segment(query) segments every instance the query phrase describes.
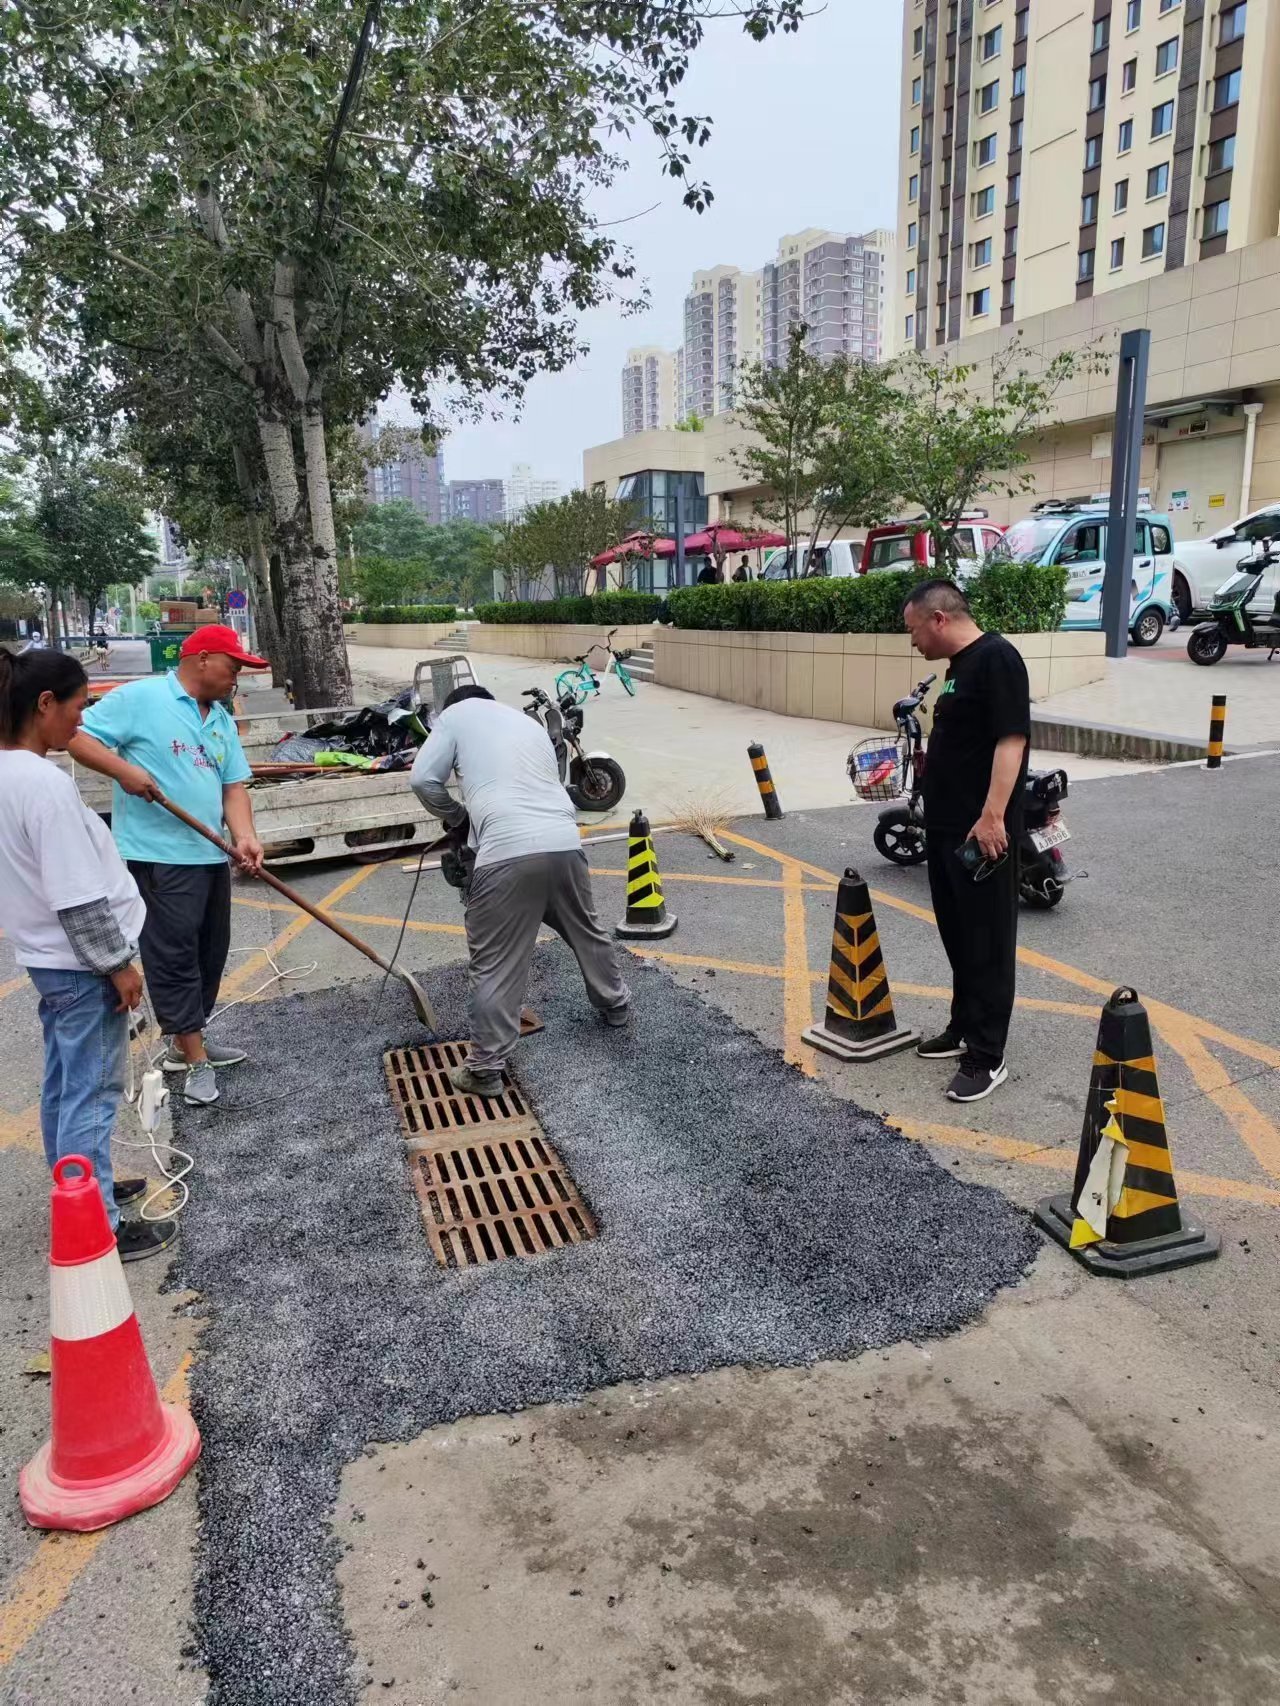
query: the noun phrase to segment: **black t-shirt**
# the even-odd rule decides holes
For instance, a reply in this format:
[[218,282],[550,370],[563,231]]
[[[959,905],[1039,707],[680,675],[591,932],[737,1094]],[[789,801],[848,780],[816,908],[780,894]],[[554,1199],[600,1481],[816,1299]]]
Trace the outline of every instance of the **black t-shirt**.
[[[999,634],[985,633],[952,657],[945,683],[936,701],[925,769],[924,800],[926,824],[943,832],[966,833],[981,815],[989,787],[996,743],[1009,735],[1030,736],[1030,700],[1027,668],[1018,650]],[[1025,748],[1021,768],[1006,813],[1007,824],[1015,825],[1022,810],[1022,787],[1029,761]]]

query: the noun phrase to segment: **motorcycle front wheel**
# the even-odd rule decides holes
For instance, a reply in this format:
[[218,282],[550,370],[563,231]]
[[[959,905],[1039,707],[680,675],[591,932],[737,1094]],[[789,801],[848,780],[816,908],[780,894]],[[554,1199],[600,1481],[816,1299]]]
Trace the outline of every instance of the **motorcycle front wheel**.
[[924,827],[912,818],[908,808],[904,807],[882,814],[873,832],[873,841],[877,851],[889,861],[902,866],[913,866],[922,863],[928,857]]
[[1199,665],[1207,666],[1217,663],[1227,652],[1227,642],[1219,629],[1213,629],[1196,629],[1190,636],[1187,643],[1187,653],[1191,661]]
[[619,804],[625,794],[626,780],[621,766],[611,759],[598,758],[589,760],[574,760],[566,791],[577,810],[592,812],[609,811]]

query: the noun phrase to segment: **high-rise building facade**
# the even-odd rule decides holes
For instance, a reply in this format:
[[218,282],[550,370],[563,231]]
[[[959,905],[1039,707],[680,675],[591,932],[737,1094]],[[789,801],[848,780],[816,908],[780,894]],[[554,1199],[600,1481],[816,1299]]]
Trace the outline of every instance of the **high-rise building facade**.
[[[428,452],[419,441],[411,438],[386,459],[370,465],[366,470],[366,487],[371,502],[408,501],[434,526],[444,520],[445,500],[442,451]],[[365,443],[374,444],[395,423],[382,423],[375,420],[363,424],[359,435]]]
[[823,358],[843,355],[874,362],[890,354],[893,287],[894,233],[880,229],[856,237],[812,228],[781,238],[776,258],[762,269],[760,289],[761,353],[765,361],[775,366],[786,362],[792,324],[802,321],[808,326],[808,348]]
[[680,418],[711,416],[733,406],[738,368],[760,358],[759,313],[760,273],[723,265],[695,274],[684,304]]
[[503,482],[505,519],[516,520],[531,506],[560,497],[562,489],[559,480],[536,477],[530,464],[524,463],[513,463],[508,478]]
[[501,521],[505,514],[504,482],[498,478],[449,481],[447,489],[447,515],[450,520],[470,520],[483,524],[491,524]]
[[643,431],[670,428],[676,424],[679,408],[676,353],[652,346],[628,350],[621,378],[623,434],[629,436]]
[[1274,94],[1280,63],[1280,0],[1035,0],[905,0],[896,340],[922,348],[1023,319],[1274,236],[1280,219],[1280,119]]

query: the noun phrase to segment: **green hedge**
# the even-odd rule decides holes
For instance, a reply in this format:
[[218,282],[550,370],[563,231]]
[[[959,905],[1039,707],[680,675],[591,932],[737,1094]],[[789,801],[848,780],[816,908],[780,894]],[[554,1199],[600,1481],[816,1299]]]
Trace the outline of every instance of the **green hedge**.
[[423,605],[419,606],[398,606],[370,607],[353,613],[351,620],[355,622],[383,624],[429,624],[452,623],[458,619],[458,608],[453,605]]
[[658,595],[620,591],[589,596],[567,597],[541,601],[476,604],[476,616],[485,624],[526,624],[549,625],[578,624],[605,626],[643,625],[658,619],[664,600]]
[[[903,633],[902,604],[912,586],[929,575],[904,571],[871,573],[865,576],[689,587],[673,591],[668,598],[671,619],[678,628],[829,633]],[[1007,633],[1028,633],[1058,628],[1065,612],[1065,570],[1013,564],[996,564],[982,570],[968,588],[976,619],[984,628]]]

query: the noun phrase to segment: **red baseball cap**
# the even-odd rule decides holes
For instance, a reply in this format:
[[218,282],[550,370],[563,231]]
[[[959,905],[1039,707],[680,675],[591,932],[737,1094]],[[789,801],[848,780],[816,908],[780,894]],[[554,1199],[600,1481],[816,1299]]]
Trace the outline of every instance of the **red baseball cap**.
[[184,640],[180,649],[180,657],[185,658],[206,653],[227,655],[249,668],[264,669],[271,667],[266,660],[244,650],[239,636],[233,628],[223,625],[209,625],[197,629]]

